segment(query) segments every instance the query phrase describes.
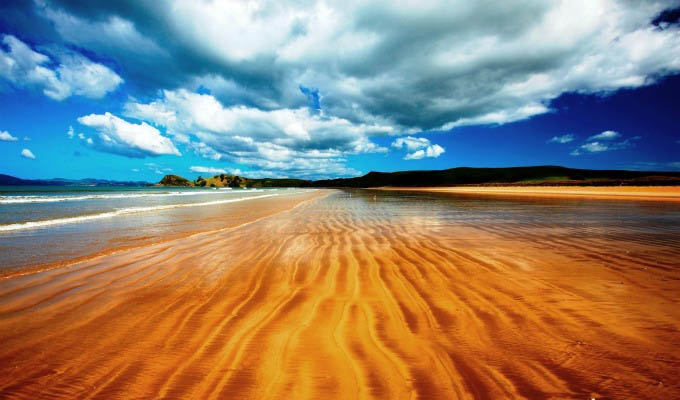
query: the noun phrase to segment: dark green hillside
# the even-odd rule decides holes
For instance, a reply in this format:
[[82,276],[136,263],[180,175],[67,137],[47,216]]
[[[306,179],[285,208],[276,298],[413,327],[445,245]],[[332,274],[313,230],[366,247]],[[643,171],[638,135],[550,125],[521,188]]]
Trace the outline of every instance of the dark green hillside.
[[371,172],[361,177],[341,179],[313,181],[311,185],[317,187],[370,187],[393,186],[415,187],[434,186],[512,184],[517,185],[622,185],[680,185],[680,172],[657,172],[614,170],[596,170],[574,169],[557,166],[533,166],[531,167],[492,168],[474,168],[462,167],[442,170],[406,171],[387,173]]

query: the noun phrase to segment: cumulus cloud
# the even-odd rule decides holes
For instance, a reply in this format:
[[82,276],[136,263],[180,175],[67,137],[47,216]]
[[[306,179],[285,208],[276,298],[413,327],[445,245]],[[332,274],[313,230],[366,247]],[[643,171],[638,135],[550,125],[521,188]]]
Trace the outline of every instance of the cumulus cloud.
[[567,134],[559,136],[555,136],[547,141],[547,143],[556,143],[563,144],[571,142],[575,140],[575,135],[571,134]]
[[446,151],[440,146],[435,144],[427,147],[427,148],[416,151],[412,153],[408,154],[404,157],[404,160],[416,160],[421,159],[426,157],[431,158],[436,158],[440,156],[440,155]]
[[[664,9],[674,6],[674,1],[634,2],[625,0],[529,1],[494,4],[461,0],[433,0],[426,3],[348,0],[341,3],[320,1],[204,2],[173,1],[171,5],[129,0],[93,5],[63,0],[54,0],[41,9],[35,19],[49,25],[65,40],[108,55],[127,68],[138,86],[153,90],[171,87],[208,88],[225,106],[240,105],[264,110],[289,109],[318,105],[324,113],[356,123],[390,125],[398,131],[448,129],[466,125],[508,123],[550,111],[550,101],[565,92],[603,93],[650,84],[660,77],[680,71],[680,31],[675,24],[651,24]],[[306,96],[299,96],[302,87],[307,91]]]
[[408,136],[407,137],[399,138],[393,141],[391,145],[392,148],[401,149],[399,148],[405,147],[408,151],[412,151],[426,147],[430,144],[429,140],[425,138],[421,138]]
[[605,131],[602,132],[602,133],[591,136],[587,138],[587,141],[593,141],[604,140],[609,141],[620,138],[621,134],[615,131],[609,130]]
[[624,140],[616,141],[614,140],[622,136],[617,132],[611,131],[605,131],[600,134],[591,136],[587,140],[587,142],[574,149],[570,154],[574,156],[578,156],[587,153],[598,153],[608,151],[618,150],[630,148],[635,146],[635,142],[641,139],[641,136],[634,136]]
[[170,155],[181,155],[170,139],[161,135],[160,131],[144,122],[134,124],[108,113],[102,114],[92,114],[78,118],[79,122],[84,125],[93,128],[98,132],[95,138],[87,138],[86,143],[101,151],[137,158],[143,158],[147,156]]
[[404,148],[411,153],[406,154],[403,159],[406,160],[418,160],[426,157],[431,158],[436,158],[446,151],[445,149],[439,145],[431,143],[428,139],[408,136],[407,137],[399,138],[393,141],[391,145],[392,148],[399,149]]
[[100,98],[116,88],[123,80],[114,72],[103,64],[96,63],[77,53],[63,49],[57,49],[51,57],[45,53],[34,51],[31,47],[12,35],[2,35],[2,42],[8,49],[0,48],[0,76],[15,85],[21,87],[31,87],[40,90],[47,96],[55,100],[62,100],[74,95],[78,95],[90,98]]
[[25,148],[23,149],[22,149],[21,153],[20,153],[22,157],[30,159],[36,159],[36,157],[31,151],[31,150]]
[[337,117],[321,115],[305,107],[294,109],[263,110],[244,106],[225,107],[212,95],[194,93],[181,89],[176,91],[164,91],[162,97],[148,104],[130,102],[125,105],[125,115],[161,126],[178,141],[187,143],[199,155],[215,160],[225,159],[242,164],[267,169],[277,169],[299,174],[321,172],[331,176],[358,172],[344,167],[345,156],[351,154],[385,152],[386,148],[379,146],[368,139],[368,135],[386,135],[394,132],[390,126],[355,123]]
[[199,166],[191,166],[190,169],[191,172],[201,173],[213,175],[220,174],[224,174],[239,175],[243,172],[239,169],[229,169],[229,170],[222,168],[207,167]]
[[18,139],[18,138],[13,136],[7,131],[0,131],[0,141],[17,141]]

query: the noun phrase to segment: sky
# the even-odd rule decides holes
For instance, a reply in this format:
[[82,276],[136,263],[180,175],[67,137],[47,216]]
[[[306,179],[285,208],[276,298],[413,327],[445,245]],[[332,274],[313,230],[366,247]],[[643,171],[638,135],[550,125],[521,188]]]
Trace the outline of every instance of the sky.
[[680,2],[657,0],[528,0],[512,2],[451,0],[387,1],[338,1],[290,0],[264,1],[13,0],[0,2],[0,173],[31,179],[51,177],[157,181],[167,173],[191,178],[226,173],[252,177],[291,177],[311,179],[358,176],[372,171],[546,165],[599,169],[680,170]]

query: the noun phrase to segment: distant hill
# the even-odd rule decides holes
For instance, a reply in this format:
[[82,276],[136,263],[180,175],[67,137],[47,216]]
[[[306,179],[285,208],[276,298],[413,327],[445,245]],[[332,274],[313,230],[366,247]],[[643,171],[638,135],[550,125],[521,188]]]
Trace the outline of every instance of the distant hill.
[[182,177],[175,175],[165,175],[159,183],[159,185],[168,186],[192,186],[192,183],[188,180]]
[[15,186],[146,186],[150,183],[142,181],[117,181],[93,178],[89,178],[77,180],[71,179],[55,178],[51,179],[29,180],[19,178],[8,175],[0,174],[0,186],[6,186],[10,185]]
[[[161,186],[249,187],[345,187],[360,188],[390,186],[417,187],[432,186],[487,185],[538,185],[545,186],[568,185],[596,186],[633,185],[641,186],[680,185],[680,172],[653,171],[603,170],[575,169],[558,166],[532,166],[528,167],[493,168],[473,168],[463,167],[441,170],[404,171],[387,173],[379,172],[371,172],[361,177],[326,180],[278,179],[268,178],[256,179],[226,174],[216,175],[191,181],[177,175],[167,175],[156,185]],[[0,174],[0,185],[73,186],[81,185],[98,186],[145,186],[150,184],[142,181],[116,181],[90,178],[78,180],[66,179],[26,180],[11,176]]]
[[[254,179],[225,174],[199,179],[189,183],[194,186],[267,187],[343,187],[362,188],[388,186],[417,187],[432,186],[487,185],[538,185],[545,186],[568,185],[593,186],[633,185],[642,186],[669,185],[680,185],[680,172],[659,172],[616,170],[598,170],[576,169],[557,166],[533,166],[527,167],[493,168],[473,168],[463,167],[441,170],[404,171],[391,173],[371,172],[361,177],[314,181],[295,179]],[[170,182],[171,174],[161,179],[161,185],[173,185],[165,182]],[[184,178],[176,177],[187,182]]]
[[311,181],[296,179],[276,179],[270,178],[256,179],[227,174],[221,174],[206,178],[200,177],[192,182],[182,177],[174,175],[167,175],[159,182],[158,186],[187,186],[210,187],[222,187],[243,188],[247,187],[251,188],[274,187],[310,187]]

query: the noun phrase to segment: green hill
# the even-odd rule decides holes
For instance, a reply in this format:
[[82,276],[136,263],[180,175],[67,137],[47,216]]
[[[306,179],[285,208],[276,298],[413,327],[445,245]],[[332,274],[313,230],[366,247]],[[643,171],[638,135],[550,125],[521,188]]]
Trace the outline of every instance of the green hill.
[[680,185],[680,172],[657,172],[614,170],[597,170],[575,169],[557,166],[533,166],[531,167],[492,168],[473,168],[463,167],[441,170],[406,171],[387,173],[371,172],[361,177],[340,179],[313,181],[312,186],[337,187],[370,187],[393,186],[415,187],[436,186],[481,185],[499,185],[503,184],[522,185],[597,185],[601,186],[622,185]]
[[193,186],[191,182],[188,180],[182,177],[175,175],[165,175],[159,183],[160,185],[169,186]]
[[311,181],[296,179],[275,179],[269,178],[257,179],[247,178],[239,176],[226,174],[222,174],[204,178],[200,176],[193,182],[179,176],[173,175],[167,175],[160,181],[158,185],[163,186],[186,186],[209,187],[255,188],[282,187],[310,187]]
[[494,168],[473,168],[463,167],[441,170],[404,171],[387,173],[371,172],[361,177],[314,181],[297,179],[254,179],[224,174],[206,178],[200,178],[193,182],[174,175],[168,175],[161,180],[160,185],[177,186],[284,187],[347,187],[360,188],[390,186],[417,187],[432,186],[487,185],[540,185],[545,186],[568,185],[595,186],[632,185],[642,186],[665,185],[680,185],[680,172],[656,171],[601,170],[575,169],[557,166],[531,166],[529,167]]

